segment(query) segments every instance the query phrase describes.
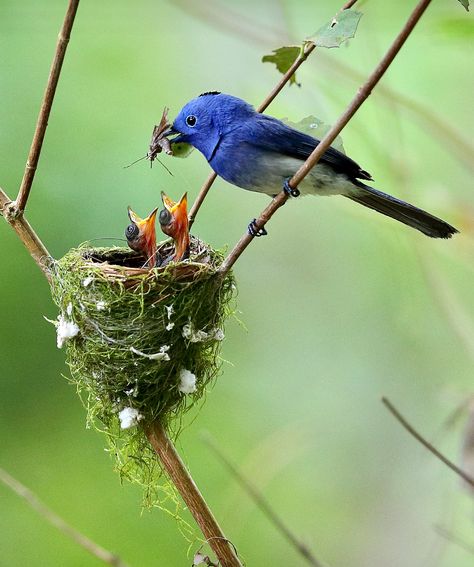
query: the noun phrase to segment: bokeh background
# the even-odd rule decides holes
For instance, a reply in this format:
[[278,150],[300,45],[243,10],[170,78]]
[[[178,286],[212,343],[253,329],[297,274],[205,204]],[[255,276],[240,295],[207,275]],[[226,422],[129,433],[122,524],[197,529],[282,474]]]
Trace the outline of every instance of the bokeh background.
[[[463,231],[451,241],[435,241],[341,198],[294,200],[269,223],[269,237],[254,242],[237,263],[239,322],[230,320],[223,349],[224,371],[199,414],[179,438],[179,448],[223,527],[249,565],[306,565],[251,501],[202,440],[206,431],[263,493],[285,521],[329,566],[472,566],[473,554],[436,533],[437,525],[474,546],[472,499],[457,477],[408,436],[379,401],[386,394],[419,429],[458,463],[466,413],[448,427],[445,420],[472,393],[474,345],[472,154],[467,146],[473,129],[472,17],[454,0],[436,0],[379,86],[342,134],[347,152],[374,176],[377,186],[442,216]],[[300,42],[332,17],[341,5],[336,1],[144,1],[104,0],[80,4],[27,213],[28,217],[55,258],[89,238],[102,245],[120,241],[127,222],[126,205],[145,215],[158,203],[162,188],[177,199],[186,189],[193,199],[210,169],[197,151],[185,160],[165,158],[173,177],[157,164],[152,170],[145,161],[125,170],[124,166],[145,153],[152,129],[166,104],[172,117],[186,101],[203,91],[222,90],[259,104],[280,77],[273,65],[261,63],[261,56],[282,45]],[[43,319],[57,316],[45,280],[7,223],[0,222],[1,253],[0,382],[0,463],[68,521],[135,567],[189,565],[198,544],[185,542],[173,518],[159,510],[141,511],[141,489],[120,483],[99,433],[85,429],[85,413],[73,388],[65,380],[64,352],[57,350],[54,327]],[[0,0],[0,184],[13,198],[19,186],[60,24],[65,10],[66,0]],[[311,113],[331,124],[385,51],[414,6],[413,2],[360,2],[363,15],[356,38],[338,50],[315,52],[297,74],[302,86],[286,87],[267,112],[296,121]],[[97,565],[97,560],[61,535],[4,486],[0,485],[0,566]],[[215,184],[192,231],[216,247],[234,244],[268,198],[239,190],[220,180]]]

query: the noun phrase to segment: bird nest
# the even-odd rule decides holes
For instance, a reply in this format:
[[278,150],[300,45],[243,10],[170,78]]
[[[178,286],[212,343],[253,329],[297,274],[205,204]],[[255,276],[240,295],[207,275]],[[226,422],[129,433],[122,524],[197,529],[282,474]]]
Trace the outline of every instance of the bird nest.
[[[122,475],[142,483],[149,489],[156,463],[143,432],[147,424],[158,421],[176,433],[180,429],[182,415],[201,398],[218,374],[221,364],[219,353],[224,333],[224,322],[232,311],[231,302],[235,288],[233,275],[219,276],[218,271],[224,255],[193,237],[189,260],[151,269],[143,269],[144,259],[134,252],[121,248],[92,248],[86,245],[70,251],[52,267],[52,296],[61,311],[57,321],[58,346],[65,344],[71,377],[87,409],[87,423],[105,432]],[[159,252],[163,258],[172,253],[172,243],[166,242],[159,246]]]

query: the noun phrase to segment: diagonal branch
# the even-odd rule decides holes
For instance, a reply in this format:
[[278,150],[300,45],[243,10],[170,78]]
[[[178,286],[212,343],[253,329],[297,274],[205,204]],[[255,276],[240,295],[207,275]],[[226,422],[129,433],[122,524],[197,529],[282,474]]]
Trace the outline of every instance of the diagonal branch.
[[[301,52],[288,70],[260,105],[255,109],[262,114],[290,80],[293,75],[312,52],[316,48],[316,44],[312,42],[307,42]],[[203,185],[189,213],[189,226],[192,226],[196,216],[213,183],[217,179],[217,174],[212,172]],[[358,0],[350,0],[343,5],[340,11],[350,9]]]
[[221,450],[213,440],[209,436],[205,436],[203,440],[223,464],[252,499],[258,507],[267,518],[283,536],[308,563],[314,567],[322,567],[322,563],[317,559],[309,547],[295,535],[267,500],[256,487],[237,467]]
[[[360,88],[344,112],[319,143],[315,149],[290,180],[288,185],[294,190],[317,164],[323,155],[370,94],[391,64],[431,1],[432,0],[420,0],[400,32],[385,55],[364,84]],[[246,232],[242,237],[224,261],[220,269],[221,275],[225,275],[255,237]],[[263,228],[273,215],[290,197],[282,190],[264,210],[256,221],[255,226],[257,230]]]
[[37,167],[48,122],[61,70],[76,12],[79,4],[79,0],[70,0],[69,4],[61,30],[59,34],[55,53],[51,67],[47,84],[39,114],[33,139],[27,161],[25,170],[17,199],[14,205],[14,213],[16,217],[22,214],[26,206]]
[[149,441],[159,458],[162,465],[179,492],[205,537],[208,543],[216,555],[222,567],[242,567],[232,544],[225,536],[195,483],[176,450],[161,423],[154,423],[146,432]]
[[[50,279],[49,265],[52,259],[47,250],[23,215],[24,210],[30,191],[39,158],[56,89],[79,0],[70,0],[68,8],[58,41],[24,175],[17,200],[13,202],[0,187],[0,212],[7,222],[11,225],[49,281]],[[168,473],[196,520],[223,567],[242,567],[232,546],[225,537],[206,503],[163,428],[158,423],[146,433],[149,440],[164,468]],[[27,499],[41,514],[62,531],[66,533],[90,551],[98,556],[102,555],[103,560],[115,565],[124,567],[123,562],[105,550],[101,549],[70,526],[52,512],[24,487],[5,473],[1,473],[0,477],[8,486]]]
[[126,563],[117,555],[105,549],[74,528],[41,501],[32,491],[9,474],[4,469],[0,468],[0,481],[28,503],[34,510],[47,521],[72,540],[97,558],[107,564],[117,567],[127,567]]
[[415,429],[398,411],[388,399],[382,396],[382,402],[386,407],[408,432],[424,446],[434,455],[458,475],[471,486],[474,487],[474,478],[469,475],[457,466],[440,452],[419,433]]
[[48,251],[24,216],[16,217],[13,210],[14,205],[0,186],[0,213],[16,232],[34,260],[49,281],[50,277],[49,270],[49,266],[52,259]]

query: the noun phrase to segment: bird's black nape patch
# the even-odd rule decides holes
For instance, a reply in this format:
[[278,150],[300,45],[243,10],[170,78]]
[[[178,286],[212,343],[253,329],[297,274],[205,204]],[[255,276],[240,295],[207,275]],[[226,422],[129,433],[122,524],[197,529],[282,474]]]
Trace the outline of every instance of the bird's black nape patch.
[[211,95],[217,95],[222,93],[219,91],[209,91],[201,94],[198,96],[201,97]]

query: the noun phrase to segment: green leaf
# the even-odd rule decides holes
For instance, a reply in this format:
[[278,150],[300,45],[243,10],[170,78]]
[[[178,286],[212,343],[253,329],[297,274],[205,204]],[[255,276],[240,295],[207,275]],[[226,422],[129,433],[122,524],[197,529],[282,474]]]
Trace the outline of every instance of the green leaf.
[[469,0],[458,0],[461,4],[466,10],[467,11],[469,11]]
[[171,148],[173,157],[187,158],[186,157],[192,152],[193,148],[191,145],[183,142],[177,142],[175,143],[171,142]]
[[[274,63],[280,73],[285,74],[301,53],[301,46],[284,46],[272,51],[272,54],[266,55],[262,57],[262,62],[267,62]],[[294,73],[288,82],[291,84],[295,84],[299,85],[296,81],[296,77]]]
[[362,14],[363,13],[351,10],[344,10],[332,20],[321,28],[311,37],[317,46],[329,48],[339,47],[344,42],[351,38],[353,38],[356,32]]
[[[295,123],[286,118],[282,118],[282,122],[291,127],[304,133],[320,140],[324,137],[331,127],[319,119],[312,115],[310,115]],[[345,154],[345,151],[343,145],[342,139],[339,135],[331,145],[334,148]]]

